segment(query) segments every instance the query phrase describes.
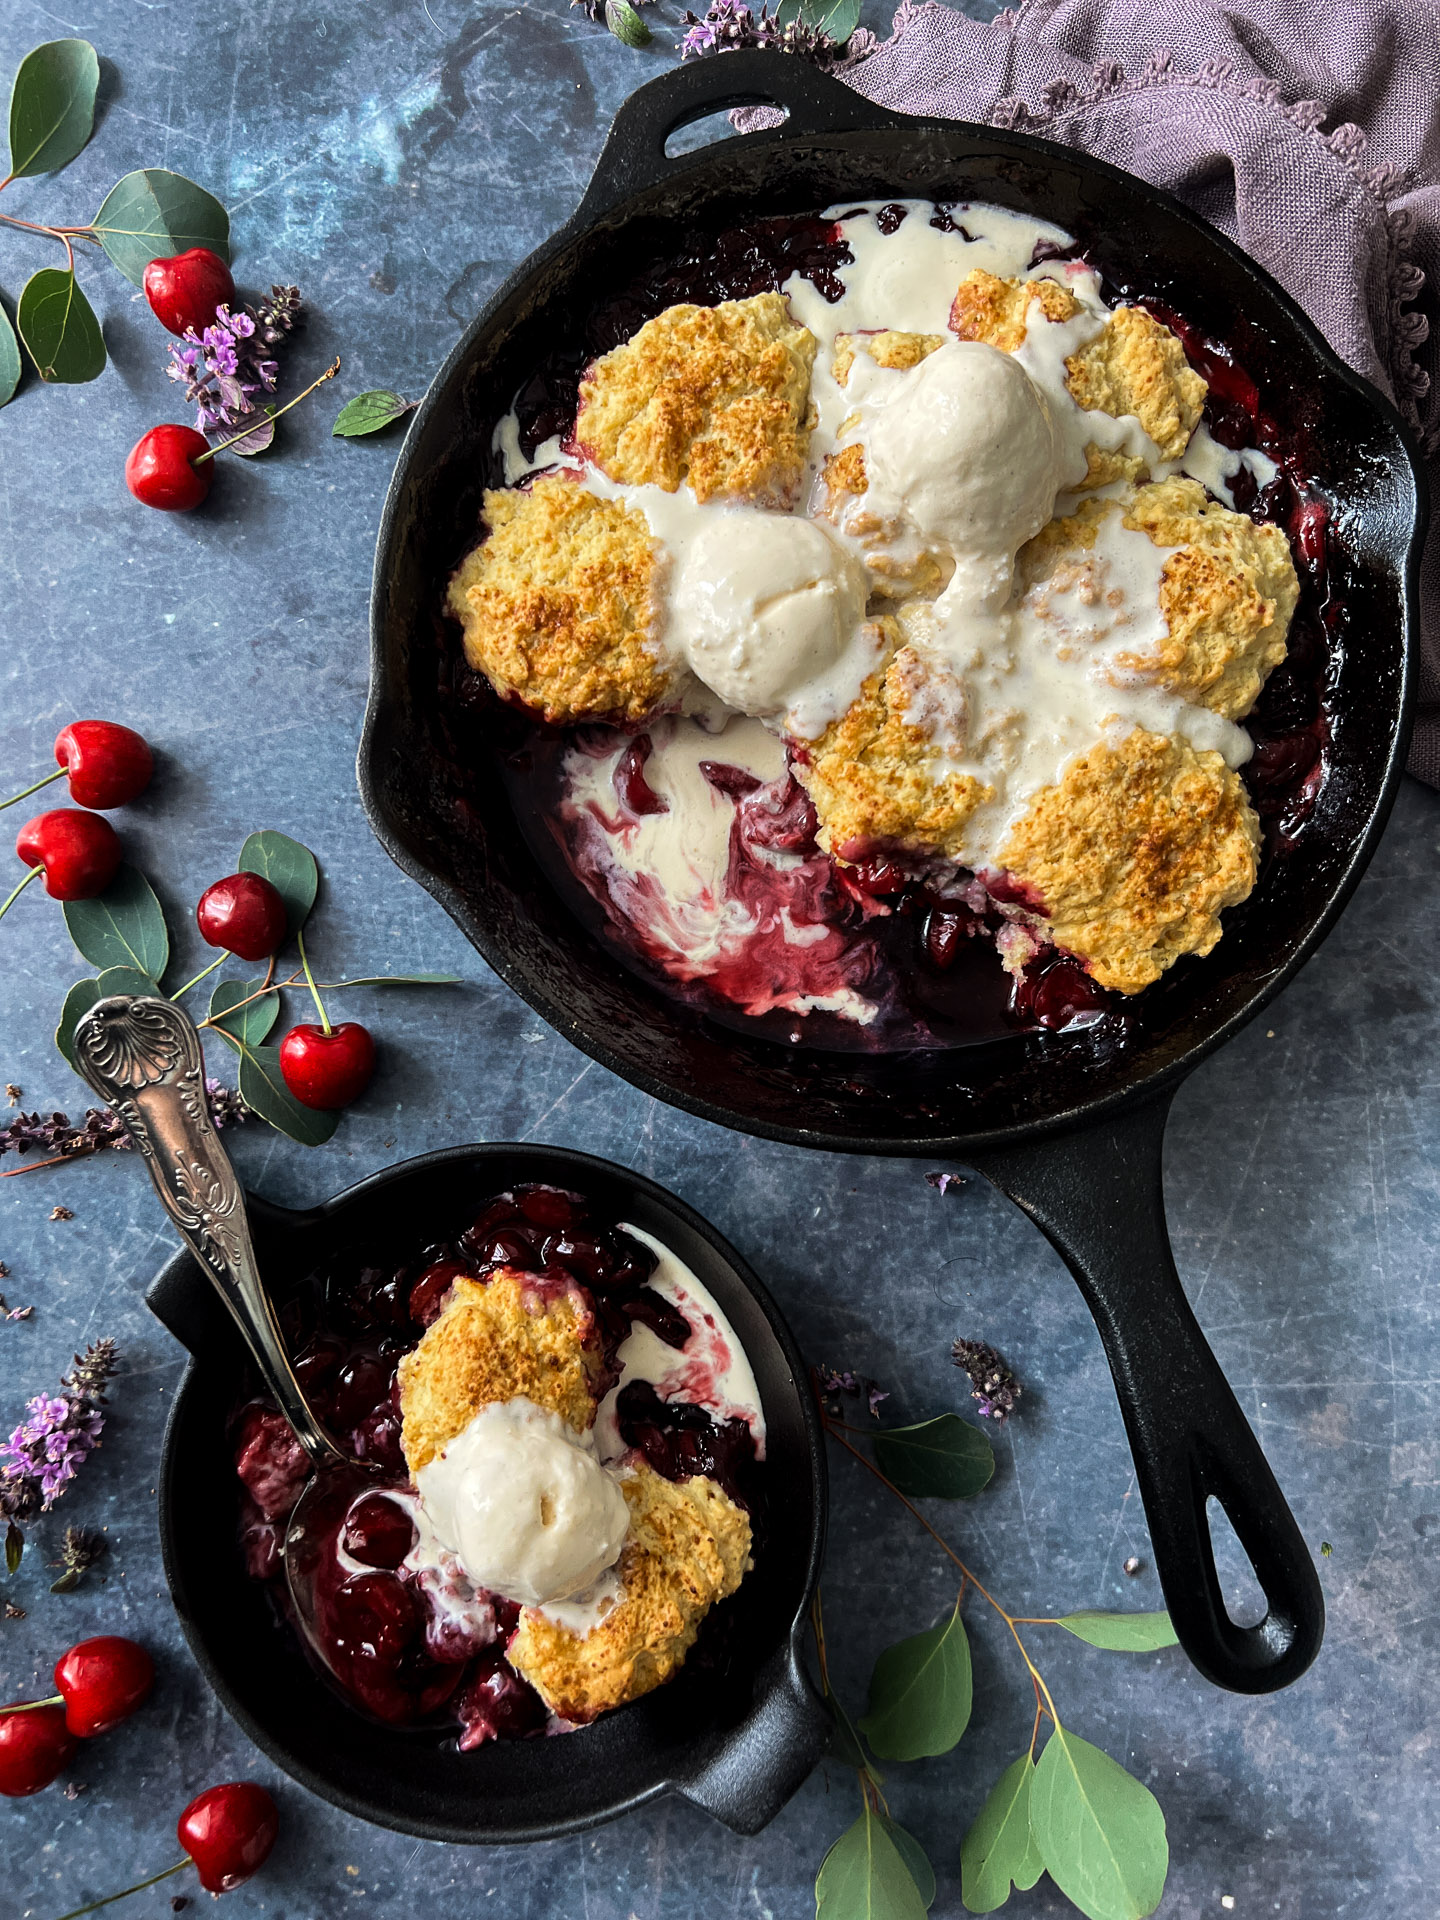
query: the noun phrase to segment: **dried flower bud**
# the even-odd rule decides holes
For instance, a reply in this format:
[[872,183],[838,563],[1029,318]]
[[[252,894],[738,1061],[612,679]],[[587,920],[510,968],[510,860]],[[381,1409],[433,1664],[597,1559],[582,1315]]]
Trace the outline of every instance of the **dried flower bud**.
[[995,1349],[985,1344],[956,1338],[952,1346],[952,1361],[969,1375],[980,1415],[1001,1424],[1014,1410],[1023,1390],[1004,1360]]

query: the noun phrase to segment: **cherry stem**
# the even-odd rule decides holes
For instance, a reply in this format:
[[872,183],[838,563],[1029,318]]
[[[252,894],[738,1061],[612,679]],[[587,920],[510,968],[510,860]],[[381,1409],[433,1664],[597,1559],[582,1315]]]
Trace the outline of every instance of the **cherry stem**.
[[26,1703],[19,1703],[4,1710],[7,1714],[35,1710],[45,1707],[65,1705],[64,1696],[56,1695],[42,1700]]
[[81,1916],[95,1912],[101,1908],[154,1885],[180,1871],[191,1863],[189,1855],[152,1877],[114,1894],[75,1909],[63,1916],[60,1920],[80,1920]]
[[54,771],[0,803],[0,810],[7,808],[65,775],[68,769],[64,767],[59,767]]
[[196,456],[191,464],[196,467],[215,457],[218,453],[239,444],[267,424],[272,424],[322,384],[340,371],[341,362],[338,355],[330,366],[309,386],[285,404],[233,437]]
[[305,978],[318,1012],[324,1034],[329,1036],[332,1030],[306,955],[302,929],[297,931],[298,949]]
[[227,951],[221,953],[216,960],[179,988],[169,998],[174,1002],[232,957]]
[[23,879],[19,882],[0,906],[0,917],[3,917],[20,894],[31,882],[42,875],[44,867],[37,865],[30,870]]
[[101,1150],[99,1143],[79,1145],[68,1151],[36,1162],[32,1162],[8,1170],[0,1174],[0,1178],[9,1178],[59,1164],[64,1164],[80,1157],[84,1157]]

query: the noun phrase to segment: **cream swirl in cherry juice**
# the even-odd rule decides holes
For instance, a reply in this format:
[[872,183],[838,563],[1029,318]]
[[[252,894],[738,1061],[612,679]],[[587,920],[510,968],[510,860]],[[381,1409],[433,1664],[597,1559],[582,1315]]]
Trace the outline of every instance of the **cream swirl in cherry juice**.
[[[298,1373],[315,1410],[341,1443],[380,1469],[375,1489],[338,1500],[322,1517],[316,1582],[317,1624],[333,1674],[358,1707],[392,1726],[448,1722],[463,1748],[552,1728],[542,1700],[504,1658],[521,1609],[515,1601],[476,1588],[452,1553],[442,1548],[410,1482],[402,1451],[397,1365],[439,1313],[457,1277],[482,1281],[501,1266],[530,1275],[538,1297],[578,1289],[592,1314],[603,1396],[595,1430],[602,1460],[640,1459],[675,1481],[705,1473],[751,1512],[757,1559],[763,1551],[764,1426],[753,1376],[732,1331],[700,1283],[660,1242],[605,1215],[579,1193],[532,1184],[493,1197],[454,1239],[432,1244],[399,1269],[342,1264],[312,1277],[281,1314]],[[247,1572],[269,1585],[282,1612],[288,1603],[281,1549],[286,1519],[308,1478],[308,1462],[278,1410],[258,1395],[235,1409],[230,1440],[242,1491],[239,1539]],[[706,1624],[691,1660],[724,1661],[724,1608]],[[558,1607],[555,1616],[579,1632],[592,1623],[581,1609],[573,1620]]]
[[[767,749],[756,722],[710,713],[722,729],[707,741],[693,719],[665,720],[634,736],[588,726],[562,736],[497,707],[482,678],[457,661],[445,675],[460,702],[489,716],[518,817],[540,862],[575,912],[645,977],[721,1022],[793,1043],[843,1051],[967,1045],[1034,1028],[1103,1027],[1120,1039],[1140,1015],[1133,1001],[1099,988],[1078,960],[1047,946],[1029,960],[1020,922],[1041,904],[990,871],[983,887],[964,868],[938,862],[925,873],[882,857],[837,866],[816,846],[816,816],[773,735]],[[691,238],[674,259],[589,314],[581,341],[539,366],[496,429],[491,475],[507,483],[567,454],[582,369],[675,301],[717,302],[780,289],[824,346],[836,331],[882,326],[943,334],[953,286],[975,266],[1004,275],[1058,262],[1084,300],[1099,283],[1083,254],[1060,230],[988,207],[896,205],[767,220]],[[1307,822],[1326,771],[1327,689],[1343,626],[1327,507],[1299,447],[1262,408],[1257,386],[1226,345],[1107,270],[1104,300],[1144,305],[1175,332],[1210,388],[1203,421],[1179,466],[1228,505],[1286,530],[1302,587],[1287,654],[1243,724],[1255,749],[1240,769],[1265,830],[1264,864],[1286,856]],[[740,675],[725,696],[754,715],[787,711],[796,754],[814,729],[787,682],[771,688],[737,648]],[[821,353],[812,392],[819,414],[811,466],[864,393],[840,388]],[[630,489],[664,543],[678,546],[680,587],[687,585],[684,500],[649,501],[652,489]],[[1068,329],[1056,325],[1019,354],[1043,387],[1062,377]],[[1134,452],[1138,423],[1086,413],[1066,428]],[[1214,726],[1203,710],[1139,714],[1134,717],[1162,732]],[[1233,766],[1249,751],[1240,730],[1221,723],[1196,746],[1218,745]],[[1042,748],[1021,771],[1029,787],[1055,777]],[[997,843],[1001,808],[976,816]],[[707,641],[702,620],[696,668],[705,676]],[[1056,453],[1073,465],[1079,442]],[[689,864],[676,885],[677,850]]]

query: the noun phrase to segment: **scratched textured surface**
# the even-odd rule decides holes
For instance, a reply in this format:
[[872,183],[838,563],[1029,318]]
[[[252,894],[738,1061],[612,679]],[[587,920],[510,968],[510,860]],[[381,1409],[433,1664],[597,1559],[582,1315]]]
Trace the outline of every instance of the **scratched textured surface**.
[[[326,972],[451,968],[468,981],[456,994],[352,999],[385,1044],[375,1089],[327,1148],[309,1154],[255,1126],[231,1138],[246,1179],[279,1201],[307,1202],[399,1157],[458,1140],[531,1138],[581,1146],[643,1169],[708,1213],[770,1281],[809,1353],[878,1374],[910,1415],[959,1404],[947,1344],[963,1330],[1011,1354],[1028,1387],[991,1491],[949,1520],[955,1541],[1016,1613],[1159,1603],[1123,1437],[1096,1339],[1075,1290],[1036,1232],[978,1183],[940,1197],[913,1166],[812,1156],[736,1138],[653,1105],[574,1053],[493,980],[426,895],[400,878],[368,836],[351,774],[362,702],[369,552],[394,443],[332,443],[333,389],[286,429],[283,454],[225,471],[203,516],[147,516],[121,487],[123,454],[146,425],[178,414],[149,312],[105,265],[88,271],[114,365],[90,388],[25,392],[0,418],[0,614],[4,627],[0,759],[15,786],[65,719],[95,712],[140,725],[164,752],[159,779],[123,829],[183,926],[188,906],[257,825],[284,826],[320,851],[328,879],[313,944]],[[1130,1660],[1037,1628],[1033,1644],[1066,1718],[1148,1780],[1166,1808],[1172,1848],[1167,1920],[1220,1913],[1354,1920],[1425,1909],[1440,1863],[1429,1702],[1440,1680],[1435,1588],[1440,1486],[1432,1252],[1440,1227],[1433,968],[1426,938],[1440,907],[1440,802],[1413,784],[1344,924],[1278,1008],[1189,1083],[1172,1121],[1168,1186],[1179,1261],[1200,1314],[1318,1551],[1331,1622],[1320,1664],[1278,1700],[1244,1701],[1208,1690],[1174,1652]],[[36,1303],[31,1321],[0,1325],[0,1421],[56,1378],[79,1341],[112,1333],[126,1356],[103,1449],[33,1545],[9,1591],[28,1617],[0,1624],[0,1698],[32,1692],[63,1645],[89,1631],[130,1630],[161,1655],[154,1703],[78,1762],[79,1799],[54,1791],[7,1807],[4,1912],[44,1920],[169,1862],[175,1812],[199,1786],[248,1773],[276,1787],[285,1827],[271,1866],[225,1912],[287,1920],[498,1914],[512,1920],[800,1920],[821,1852],[858,1810],[852,1777],[822,1768],[763,1837],[744,1842],[676,1803],[566,1843],[489,1853],[415,1843],[340,1815],[275,1775],[210,1698],[182,1646],[159,1580],[152,1469],[181,1359],[140,1298],[171,1245],[138,1165],[110,1156],[0,1186],[0,1246],[11,1304]],[[315,307],[293,374],[345,354],[344,391],[385,383],[415,394],[491,286],[570,211],[623,94],[670,58],[674,31],[633,55],[552,0],[514,7],[487,0],[238,0],[223,13],[86,0],[64,12],[11,0],[0,19],[0,70],[56,32],[86,33],[108,60],[101,134],[68,174],[8,191],[7,208],[83,218],[126,168],[166,163],[214,187],[234,211],[242,283],[296,278]],[[880,1646],[927,1623],[953,1592],[938,1552],[843,1459],[836,1459],[827,1609],[839,1686],[857,1706]],[[988,1783],[1028,1735],[1030,1690],[1001,1630],[972,1612],[978,1696],[971,1734],[950,1758],[889,1771],[895,1813],[925,1841],[941,1875],[937,1914],[959,1914],[958,1842]],[[48,1044],[64,985],[81,974],[56,909],[32,890],[3,928],[0,1072],[32,1105],[76,1107],[82,1091]],[[52,1599],[44,1567],[64,1518],[109,1528],[108,1578]],[[14,231],[0,241],[0,280],[10,297],[43,253]],[[1072,1910],[1045,1883],[1015,1905],[1036,1920]],[[118,1911],[169,1913],[170,1882]]]

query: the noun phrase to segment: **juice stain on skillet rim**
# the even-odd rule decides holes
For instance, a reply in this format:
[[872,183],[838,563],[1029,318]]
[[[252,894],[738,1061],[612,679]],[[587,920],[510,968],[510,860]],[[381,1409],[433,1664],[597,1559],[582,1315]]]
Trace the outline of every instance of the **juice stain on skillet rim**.
[[[720,1123],[799,1143],[903,1154],[957,1151],[1072,1126],[1164,1088],[1256,1013],[1321,940],[1357,881],[1385,818],[1401,769],[1414,686],[1410,665],[1424,481],[1406,429],[1387,402],[1343,364],[1265,272],[1172,198],[1105,164],[1027,135],[891,114],[784,56],[742,52],[667,73],[626,102],[578,215],[500,289],[441,369],[402,449],[376,548],[371,696],[359,760],[361,790],[376,832],[398,863],[436,894],[495,969],[563,1034],[645,1090]],[[1123,1047],[1033,1033],[960,1053],[840,1059],[730,1035],[643,986],[577,922],[538,867],[495,773],[441,703],[437,678],[450,654],[450,629],[438,610],[445,576],[477,528],[492,424],[552,348],[578,344],[584,314],[677,254],[677,233],[711,233],[755,218],[895,196],[986,200],[1051,219],[1071,234],[1111,287],[1159,302],[1230,346],[1283,432],[1307,436],[1312,471],[1335,502],[1337,604],[1344,603],[1344,642],[1332,660],[1329,773],[1297,859],[1275,860],[1213,954],[1152,987]],[[791,125],[667,160],[665,133],[718,108],[746,99],[782,100]]]
[[[882,1004],[881,1018],[866,1026],[820,1012],[750,1015],[703,979],[684,985],[649,959],[632,927],[603,909],[604,874],[582,881],[573,837],[555,829],[563,811],[566,755],[572,743],[593,734],[596,753],[626,737],[599,728],[552,728],[494,694],[484,676],[467,665],[455,623],[442,622],[437,686],[458,734],[474,733],[473,757],[495,757],[536,860],[578,917],[651,986],[725,1026],[793,1045],[856,1053],[983,1043],[1018,1031],[1102,1024],[1087,1040],[1091,1051],[1124,1044],[1141,1002],[1098,986],[1078,961],[1050,948],[1011,982],[984,931],[1000,921],[944,901],[878,856],[836,871],[826,925],[845,926],[849,952],[862,970],[873,959],[865,996]],[[1232,477],[1235,506],[1287,533],[1301,587],[1286,661],[1273,672],[1246,725],[1257,749],[1241,773],[1263,825],[1262,870],[1295,850],[1324,782],[1335,671],[1343,642],[1344,599],[1329,584],[1338,562],[1329,504],[1308,473],[1304,430],[1283,432],[1228,343],[1211,339],[1138,286],[1105,286],[1110,302],[1137,301],[1179,335],[1210,389],[1204,420],[1222,447],[1258,446],[1279,468],[1262,494],[1247,467]],[[581,373],[595,357],[626,341],[647,320],[678,301],[710,304],[779,289],[798,272],[833,302],[844,293],[843,270],[853,258],[835,224],[809,214],[756,220],[708,236],[690,234],[678,252],[587,313],[578,338],[543,357],[514,399],[521,451],[530,459],[542,443],[573,431]],[[964,208],[940,206],[930,212],[930,226],[964,235]],[[893,204],[876,217],[886,236],[924,214]],[[1030,264],[1085,257],[1083,248],[1040,242]],[[811,821],[808,845],[784,841],[820,863],[808,798],[792,784],[791,793]],[[504,485],[501,462],[484,436],[486,484]],[[649,750],[644,730],[635,737],[641,756]],[[883,903],[876,920],[863,895]],[[1226,912],[1227,935],[1241,909]],[[1179,974],[1203,961],[1181,959]],[[769,983],[762,959],[756,983]],[[474,542],[473,529],[453,562]]]

